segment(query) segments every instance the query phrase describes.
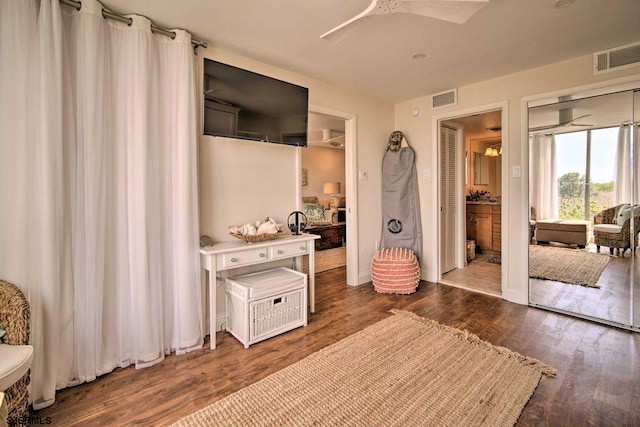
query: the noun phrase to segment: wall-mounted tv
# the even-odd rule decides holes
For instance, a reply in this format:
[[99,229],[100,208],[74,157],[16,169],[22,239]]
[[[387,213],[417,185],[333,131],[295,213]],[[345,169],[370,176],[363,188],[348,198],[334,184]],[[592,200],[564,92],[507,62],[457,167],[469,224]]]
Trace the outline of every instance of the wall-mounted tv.
[[204,133],[208,135],[219,136],[285,144],[297,146],[307,146],[308,92],[306,88],[212,60],[204,59]]

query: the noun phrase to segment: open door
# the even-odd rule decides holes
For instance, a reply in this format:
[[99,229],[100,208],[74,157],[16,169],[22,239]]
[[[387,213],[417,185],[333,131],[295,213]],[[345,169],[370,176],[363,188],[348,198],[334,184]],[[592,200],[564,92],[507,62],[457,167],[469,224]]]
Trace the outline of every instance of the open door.
[[456,194],[457,183],[456,162],[456,152],[457,130],[448,126],[442,125],[440,131],[440,152],[441,172],[440,177],[441,181],[440,190],[441,237],[440,242],[440,267],[441,275],[456,268],[456,217],[458,213],[458,204]]

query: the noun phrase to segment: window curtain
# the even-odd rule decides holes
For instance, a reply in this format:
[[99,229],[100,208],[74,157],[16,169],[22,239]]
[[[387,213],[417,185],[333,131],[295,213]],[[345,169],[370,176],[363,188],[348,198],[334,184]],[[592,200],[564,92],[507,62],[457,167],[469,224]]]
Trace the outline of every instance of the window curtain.
[[171,350],[180,354],[203,346],[202,310],[198,247],[196,87],[190,34],[177,29],[175,40],[151,33],[150,20],[134,15],[132,26],[102,19],[100,2],[83,0],[82,9],[60,8],[58,0],[0,0],[0,199],[3,206],[0,218],[0,277],[18,285],[31,301],[31,341],[35,348],[31,396],[37,410],[55,402],[55,390],[91,380],[120,366],[144,367],[160,362]]
[[634,197],[632,203],[635,204],[640,204],[640,126],[634,124],[633,129],[633,146],[632,150],[633,176],[632,181],[633,195]]
[[[632,174],[631,169],[632,165],[631,140],[631,126],[622,124],[619,129],[616,151],[615,173],[614,190],[614,205],[618,205],[624,203],[632,203]],[[637,168],[634,174],[637,174]]]
[[531,137],[530,152],[530,200],[531,206],[535,208],[537,213],[537,219],[556,218],[559,216],[558,205],[558,190],[556,146],[555,137],[552,135],[542,135],[536,134]]

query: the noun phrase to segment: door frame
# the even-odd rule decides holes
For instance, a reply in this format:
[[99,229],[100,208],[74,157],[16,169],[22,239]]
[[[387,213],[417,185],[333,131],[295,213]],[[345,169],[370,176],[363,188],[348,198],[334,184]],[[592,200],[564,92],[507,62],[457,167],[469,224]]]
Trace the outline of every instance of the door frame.
[[[346,250],[346,258],[347,284],[351,286],[359,286],[359,274],[358,255],[359,251],[358,238],[358,223],[357,204],[358,198],[356,144],[357,138],[356,132],[357,128],[356,115],[349,113],[329,108],[316,105],[309,105],[309,112],[336,117],[345,121],[345,168],[346,224],[346,241],[348,242]],[[301,182],[302,159],[300,148],[298,150],[296,162],[298,182]],[[297,188],[296,198],[298,205],[298,210],[302,200],[300,184]]]
[[[501,169],[502,196],[501,214],[502,218],[501,229],[507,231],[509,224],[509,208],[508,204],[509,184],[509,160],[508,101],[502,101],[439,114],[432,116],[432,138],[437,143],[433,145],[432,168],[437,171],[437,179],[433,180],[436,187],[435,194],[440,194],[441,186],[440,150],[440,122],[493,111],[501,111],[503,158]],[[502,259],[501,270],[501,292],[504,298],[507,287],[506,282],[508,277],[509,263],[509,251],[507,233],[501,232]],[[458,228],[457,232],[458,238],[457,256],[458,260],[466,250],[465,215],[465,209],[458,209],[456,223]],[[440,213],[440,202],[433,206],[433,215],[437,219],[436,223],[437,247],[441,248],[442,228]],[[435,251],[429,264],[437,266],[436,281],[440,283],[443,274],[440,265],[440,251]],[[464,187],[464,180],[459,180],[457,193],[461,198],[460,203],[463,207],[465,200]],[[457,164],[464,171],[464,155],[461,155]],[[458,171],[458,175],[463,172]]]

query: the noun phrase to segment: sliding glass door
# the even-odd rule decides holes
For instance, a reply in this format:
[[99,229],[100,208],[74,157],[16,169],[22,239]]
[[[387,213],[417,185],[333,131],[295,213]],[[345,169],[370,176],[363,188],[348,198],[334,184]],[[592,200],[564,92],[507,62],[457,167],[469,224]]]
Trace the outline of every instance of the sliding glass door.
[[638,129],[635,125],[634,112],[640,110],[639,96],[633,89],[593,96],[571,94],[555,99],[529,103],[530,206],[532,214],[529,252],[530,304],[626,328],[638,328],[640,324],[640,295],[638,275],[637,237],[640,226],[638,163]]

